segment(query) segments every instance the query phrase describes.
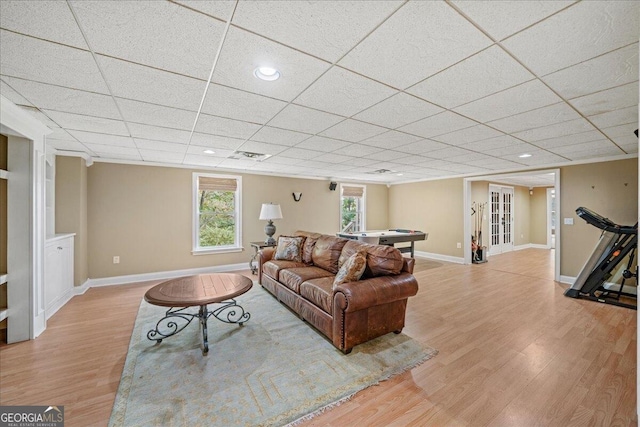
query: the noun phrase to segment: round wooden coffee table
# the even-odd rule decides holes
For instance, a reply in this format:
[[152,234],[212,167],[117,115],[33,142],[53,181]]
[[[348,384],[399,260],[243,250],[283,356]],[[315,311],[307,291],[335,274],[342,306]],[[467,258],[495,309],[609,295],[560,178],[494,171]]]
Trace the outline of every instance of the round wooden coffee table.
[[[153,287],[146,292],[144,298],[148,303],[159,306],[170,307],[163,318],[158,321],[155,327],[147,333],[147,338],[160,343],[163,339],[174,335],[183,330],[194,318],[198,318],[202,328],[203,354],[208,353],[207,319],[212,316],[225,323],[236,323],[241,326],[250,319],[250,314],[237,304],[234,298],[249,291],[253,284],[252,280],[242,275],[234,274],[219,273],[215,274],[200,275],[176,278],[161,283]],[[188,308],[199,305],[198,313],[189,312]],[[213,310],[207,309],[209,304],[218,304],[221,305]]]

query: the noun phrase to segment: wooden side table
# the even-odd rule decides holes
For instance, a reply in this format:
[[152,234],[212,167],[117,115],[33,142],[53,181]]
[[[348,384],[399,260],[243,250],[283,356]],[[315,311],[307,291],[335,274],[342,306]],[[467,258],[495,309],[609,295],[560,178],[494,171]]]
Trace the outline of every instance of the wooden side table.
[[274,247],[278,245],[274,244],[270,244],[266,243],[263,241],[258,241],[254,242],[250,242],[250,245],[255,249],[255,253],[252,256],[249,262],[249,266],[251,271],[253,275],[257,274],[258,267],[256,263],[256,260],[259,250],[266,247]]

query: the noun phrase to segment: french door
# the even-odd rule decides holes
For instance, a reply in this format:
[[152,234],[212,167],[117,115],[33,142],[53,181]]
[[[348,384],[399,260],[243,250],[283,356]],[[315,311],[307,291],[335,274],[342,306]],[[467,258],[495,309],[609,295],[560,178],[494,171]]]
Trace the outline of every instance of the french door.
[[505,252],[512,251],[514,246],[514,218],[513,214],[514,200],[514,191],[513,187],[506,187],[490,184],[489,187],[489,193],[490,217],[489,221],[490,235],[490,243],[489,254],[499,254]]

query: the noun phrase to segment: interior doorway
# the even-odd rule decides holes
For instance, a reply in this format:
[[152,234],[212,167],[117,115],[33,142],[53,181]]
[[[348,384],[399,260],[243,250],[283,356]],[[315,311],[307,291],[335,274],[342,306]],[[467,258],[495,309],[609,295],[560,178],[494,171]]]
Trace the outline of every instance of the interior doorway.
[[[513,195],[507,196],[511,203],[510,218],[505,217],[505,226],[510,223],[510,227],[505,227],[500,231],[503,216],[500,215],[500,205],[502,205],[504,214],[504,191],[499,195],[497,219],[493,221],[497,228],[497,236],[507,237],[506,241],[511,240],[508,247],[514,251],[529,248],[547,250],[548,255],[553,261],[553,279],[560,282],[561,229],[557,224],[557,217],[560,211],[560,169],[548,169],[533,171],[463,178],[463,221],[464,225],[463,236],[463,262],[470,265],[472,257],[473,218],[472,202],[484,198],[487,204],[484,233],[490,238],[482,243],[488,247],[491,242],[493,230],[491,224],[491,195],[487,196],[489,185],[493,184],[499,187],[511,187],[515,190]],[[553,203],[547,203],[547,189],[553,189]],[[522,229],[522,224],[526,224],[527,210],[529,211],[529,221],[533,221],[529,228]],[[500,253],[508,252],[506,245],[499,249]],[[489,256],[498,253],[486,248]],[[553,215],[548,214],[548,210],[552,210]],[[477,192],[483,188],[482,193]],[[524,207],[519,205],[524,202]],[[515,220],[512,224],[511,219]]]

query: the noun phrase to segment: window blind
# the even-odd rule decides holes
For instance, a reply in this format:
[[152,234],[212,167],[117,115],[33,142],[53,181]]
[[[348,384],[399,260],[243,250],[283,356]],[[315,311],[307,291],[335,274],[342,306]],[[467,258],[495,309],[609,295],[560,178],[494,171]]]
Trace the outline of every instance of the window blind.
[[364,192],[364,187],[344,186],[342,188],[342,196],[345,197],[362,197]]
[[198,190],[219,191],[236,191],[237,187],[237,180],[233,178],[220,178],[205,176],[199,176],[198,179]]

